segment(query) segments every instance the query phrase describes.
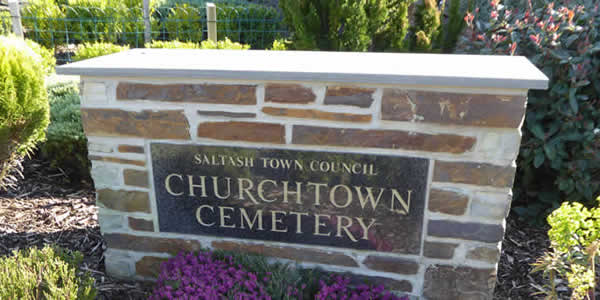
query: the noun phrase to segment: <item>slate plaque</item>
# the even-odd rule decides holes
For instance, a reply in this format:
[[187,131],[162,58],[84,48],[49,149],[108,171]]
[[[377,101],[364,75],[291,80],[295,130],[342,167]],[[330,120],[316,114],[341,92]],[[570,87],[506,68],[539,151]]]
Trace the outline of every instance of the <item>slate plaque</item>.
[[419,254],[421,241],[429,159],[391,156],[273,149],[151,143],[152,164],[160,232],[168,232],[309,244],[410,254]]

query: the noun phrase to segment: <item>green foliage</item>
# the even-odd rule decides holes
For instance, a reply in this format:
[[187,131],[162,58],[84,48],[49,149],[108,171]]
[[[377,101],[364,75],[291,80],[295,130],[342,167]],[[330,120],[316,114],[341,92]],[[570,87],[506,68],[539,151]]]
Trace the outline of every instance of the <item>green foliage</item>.
[[448,8],[448,17],[446,25],[442,25],[442,32],[440,38],[440,45],[442,52],[447,53],[451,53],[456,46],[459,37],[464,29],[466,25],[464,18],[467,11],[473,11],[475,4],[475,0],[467,0],[468,4],[466,10],[461,9],[461,0],[447,0],[451,2]]
[[48,75],[53,73],[56,65],[56,60],[54,55],[54,51],[48,49],[31,40],[27,39],[25,41],[29,47],[41,57],[42,65],[45,74]]
[[93,285],[93,279],[86,274],[78,274],[77,269],[84,256],[79,252],[72,252],[63,249],[46,246],[42,249],[33,249],[14,252],[12,256],[0,258],[0,299],[21,299],[25,300],[42,299],[78,299],[83,300],[96,298],[96,291]]
[[309,0],[280,0],[279,4],[284,16],[284,20],[290,27],[292,31],[291,39],[295,49],[304,50],[362,51],[366,51],[373,47],[376,35],[380,34],[388,17],[390,9],[388,1],[384,0],[366,0],[362,1],[350,0],[331,1]]
[[251,45],[252,48],[263,48],[271,44],[275,39],[280,38],[280,33],[282,30],[280,22],[280,14],[276,8],[262,5],[250,4],[242,6],[219,5],[217,8],[218,31],[221,38],[226,36],[235,41]]
[[21,9],[22,21],[23,27],[27,29],[26,32],[32,31],[32,34],[27,34],[27,37],[34,40],[47,48],[53,48],[57,45],[62,44],[66,42],[66,27],[63,21],[59,19],[65,18],[65,12],[52,0],[30,0],[28,4]]
[[423,3],[418,5],[415,14],[415,24],[413,29],[414,35],[411,47],[411,51],[422,52],[427,52],[431,51],[434,45],[437,46],[439,42],[438,40],[440,33],[441,22],[440,19],[441,13],[435,0],[423,0]]
[[124,51],[129,49],[129,46],[121,46],[103,42],[97,42],[93,43],[85,43],[79,46],[73,58],[74,61],[78,61],[119,52]]
[[267,50],[272,50],[281,51],[288,50],[288,46],[291,42],[287,40],[283,39],[276,39],[278,40],[274,40],[270,49]]
[[153,41],[150,43],[145,44],[145,48],[155,48],[176,49],[200,49],[200,44],[199,44],[192,42],[182,42],[178,41],[174,40],[176,41]]
[[215,42],[208,40],[203,41],[199,44],[191,42],[169,41],[154,41],[145,45],[146,48],[155,48],[178,49],[218,49],[241,50],[246,50],[250,48],[250,45],[246,45],[235,42],[233,42],[227,38],[224,40]]
[[12,19],[10,15],[10,12],[6,10],[0,10],[0,35],[4,35],[8,34],[12,32]]
[[49,122],[49,108],[46,91],[44,87],[44,72],[42,58],[37,54],[21,39],[13,37],[0,36],[0,189],[9,184],[8,180],[14,183],[9,173],[13,172],[14,162],[32,151],[37,143],[44,139],[46,128]]
[[598,8],[592,0],[571,1],[568,6],[559,6],[550,2],[539,7],[532,7],[508,13],[505,7],[494,2],[488,14],[483,17],[468,15],[469,25],[459,45],[460,52],[490,54],[512,54],[525,56],[550,78],[549,89],[544,91],[530,91],[529,96],[515,186],[516,212],[524,216],[538,216],[540,220],[563,200],[583,202],[591,205],[594,200],[593,196],[600,192],[600,115],[600,59],[600,14]]
[[75,20],[70,22],[68,28],[70,32],[70,37],[78,42],[88,42],[100,41],[112,43],[116,43],[121,30],[118,16],[124,15],[124,10],[122,5],[113,5],[113,1],[101,0],[69,0],[69,6],[65,8],[65,14],[68,19]]
[[216,42],[216,43],[210,40],[206,40],[201,42],[200,47],[202,49],[218,49],[239,50],[245,50],[250,49],[250,45],[241,44],[236,42],[233,42],[227,38],[224,39],[226,40],[221,40]]
[[64,171],[72,178],[83,179],[89,179],[90,163],[88,159],[87,144],[87,140],[83,130],[80,112],[80,100],[78,87],[76,83],[72,82],[70,83],[61,83],[48,87],[48,92],[50,103],[50,118],[51,122],[48,128],[46,141],[41,147],[42,153],[46,159],[50,162],[53,167],[61,168]]
[[408,49],[408,41],[407,36],[409,32],[410,25],[409,14],[409,8],[415,0],[388,0],[387,10],[387,17],[383,22],[382,26],[378,29],[376,34],[374,37],[374,45],[373,49],[379,51],[404,51]]
[[242,266],[246,269],[256,274],[258,278],[263,278],[267,277],[271,278],[264,288],[273,299],[296,299],[289,296],[290,288],[295,288],[302,291],[304,299],[310,299],[310,296],[315,295],[319,288],[319,280],[325,277],[325,273],[318,269],[303,269],[298,266],[282,263],[269,263],[265,257],[256,255],[245,254],[236,252],[220,251],[216,251],[212,254],[215,258],[223,260],[226,256],[231,256],[234,263]]
[[[548,216],[547,220],[551,227],[548,233],[551,243],[551,251],[547,252],[535,263],[533,272],[543,271],[546,276],[550,279],[545,292],[549,299],[558,299],[554,280],[557,275],[566,279],[573,290],[571,300],[586,299],[588,295],[594,291],[595,283],[595,263],[600,256],[600,205],[592,209],[588,209],[580,203],[570,203],[566,202]],[[600,196],[596,201],[600,201]]]
[[164,22],[168,37],[171,39],[192,42],[200,42],[203,37],[203,23],[202,18],[204,10],[200,7],[196,7],[186,3],[181,3],[170,9],[168,14]]

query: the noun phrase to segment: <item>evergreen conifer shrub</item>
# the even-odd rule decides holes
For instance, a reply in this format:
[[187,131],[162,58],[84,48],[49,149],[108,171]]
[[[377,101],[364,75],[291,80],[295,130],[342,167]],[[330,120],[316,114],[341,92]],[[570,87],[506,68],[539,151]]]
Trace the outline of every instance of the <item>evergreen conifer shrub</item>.
[[12,256],[0,258],[0,299],[21,299],[25,300],[42,299],[68,299],[91,300],[96,298],[96,291],[93,285],[93,280],[88,274],[78,275],[77,268],[84,258],[80,252],[71,252],[63,249],[47,246],[42,249],[21,250]]
[[49,122],[49,106],[44,83],[45,72],[42,63],[42,58],[29,47],[25,41],[14,37],[0,36],[0,188],[6,188],[15,183],[19,170],[19,161],[26,155],[30,154],[37,143],[45,138],[45,131]]

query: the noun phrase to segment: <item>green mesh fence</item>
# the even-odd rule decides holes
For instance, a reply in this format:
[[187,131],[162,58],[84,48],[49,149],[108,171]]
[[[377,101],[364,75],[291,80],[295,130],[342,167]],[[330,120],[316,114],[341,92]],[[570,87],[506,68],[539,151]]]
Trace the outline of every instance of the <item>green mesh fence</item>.
[[[56,49],[58,63],[70,62],[76,44],[100,41],[129,46],[133,48],[143,47],[145,28],[141,1],[115,2],[116,6],[95,7],[66,5],[58,6],[52,0],[40,0],[21,7],[21,18],[25,36],[48,48]],[[151,5],[150,16],[151,40],[175,40],[197,42],[207,39],[206,2],[214,2],[217,7],[217,31],[219,40],[227,37],[233,41],[251,45],[252,49],[262,49],[269,48],[275,39],[287,36],[287,31],[282,21],[282,17],[275,2],[267,0],[250,2],[239,0],[218,1],[166,0],[157,5]],[[11,31],[10,14],[6,11],[0,11],[0,34]]]

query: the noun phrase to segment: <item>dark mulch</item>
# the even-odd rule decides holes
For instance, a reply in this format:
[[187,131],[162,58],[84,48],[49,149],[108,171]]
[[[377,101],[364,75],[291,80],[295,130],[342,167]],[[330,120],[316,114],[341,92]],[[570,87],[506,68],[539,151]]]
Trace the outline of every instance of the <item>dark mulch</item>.
[[9,191],[0,191],[0,256],[10,255],[11,251],[33,247],[41,247],[46,244],[55,244],[65,248],[82,252],[85,256],[81,271],[90,273],[96,279],[96,286],[99,292],[99,299],[147,299],[149,288],[140,283],[117,280],[106,275],[104,269],[104,260],[102,256],[106,246],[100,232],[97,220],[97,210],[92,186],[88,183],[70,181],[62,170],[51,168],[47,163],[33,159],[24,163],[24,173],[25,179],[20,182],[17,188]]
[[[120,280],[109,277],[105,274],[102,254],[106,247],[99,230],[97,219],[97,208],[94,203],[94,189],[88,182],[71,182],[62,170],[52,168],[43,161],[32,159],[24,163],[24,173],[25,179],[21,181],[16,189],[9,191],[0,191],[0,256],[8,255],[14,250],[41,246],[45,244],[56,244],[69,249],[81,251],[85,256],[85,261],[81,268],[82,272],[90,272],[96,281],[100,299],[146,299],[150,290],[148,284]],[[507,229],[498,271],[498,281],[495,292],[495,299],[536,299],[533,294],[541,291],[544,282],[541,273],[531,274],[531,264],[548,248],[549,244],[546,233],[547,228],[533,226],[519,220],[511,215],[507,221]],[[567,292],[566,285],[563,281],[559,287],[560,291]]]

